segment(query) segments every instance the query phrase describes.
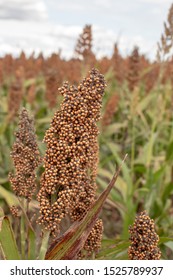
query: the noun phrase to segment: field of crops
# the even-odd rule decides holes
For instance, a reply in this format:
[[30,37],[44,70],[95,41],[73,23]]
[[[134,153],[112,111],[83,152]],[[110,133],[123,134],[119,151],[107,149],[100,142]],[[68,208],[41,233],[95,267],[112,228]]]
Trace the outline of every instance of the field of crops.
[[[46,259],[158,259],[173,259],[173,60],[169,53],[173,39],[171,23],[169,18],[158,48],[158,56],[155,62],[149,61],[136,46],[128,57],[123,58],[120,54],[117,43],[114,47],[112,57],[98,60],[92,50],[92,26],[84,26],[83,32],[77,42],[73,58],[67,61],[61,58],[61,54],[53,54],[47,59],[41,54],[37,57],[33,55],[27,57],[23,51],[18,59],[9,54],[0,59],[0,216],[0,259],[44,259],[46,254]],[[121,169],[114,185],[113,176],[121,165]],[[140,243],[138,248],[135,242]],[[134,224],[134,228],[128,228]],[[138,253],[133,252],[139,249]]]

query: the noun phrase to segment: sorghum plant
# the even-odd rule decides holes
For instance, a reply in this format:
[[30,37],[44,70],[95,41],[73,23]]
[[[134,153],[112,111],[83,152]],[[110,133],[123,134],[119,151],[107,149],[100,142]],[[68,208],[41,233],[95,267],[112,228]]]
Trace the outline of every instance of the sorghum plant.
[[129,259],[134,260],[159,260],[161,256],[161,253],[159,247],[158,249],[158,244],[159,238],[155,231],[155,227],[154,222],[147,214],[146,211],[142,211],[136,218],[134,224],[130,227],[129,231],[131,236],[130,237],[131,244],[128,250]]
[[52,108],[56,106],[57,101],[57,97],[58,89],[57,91],[58,85],[58,77],[59,77],[57,72],[55,71],[53,71],[49,73],[46,76],[46,91],[45,96],[47,101],[48,101],[50,109],[51,108]]
[[35,83],[33,83],[28,87],[27,91],[26,98],[28,102],[28,103],[33,104],[35,100],[36,94],[36,87]]
[[[96,192],[96,181],[98,158],[98,148],[97,137],[99,132],[96,123],[100,118],[100,111],[105,85],[104,77],[96,70],[93,68],[88,77],[81,82],[78,87],[71,86],[66,82],[59,90],[64,98],[60,110],[56,112],[52,120],[51,125],[45,135],[44,141],[47,143],[47,150],[44,159],[44,164],[45,170],[41,179],[41,188],[38,195],[38,200],[40,203],[40,222],[47,229],[56,235],[60,230],[60,224],[63,218],[69,215],[72,221],[80,220],[86,213],[89,208],[95,200]],[[84,248],[90,255],[92,250],[97,250],[100,245],[102,230],[102,223],[99,219],[90,233]]]
[[36,188],[36,169],[42,161],[40,157],[33,124],[33,119],[29,117],[27,110],[24,108],[21,112],[19,119],[19,128],[15,135],[16,135],[16,141],[13,146],[11,154],[14,164],[16,170],[15,174],[10,174],[9,177],[14,192],[18,197],[23,197],[30,201],[35,192]]
[[9,89],[8,100],[8,110],[9,120],[11,120],[18,114],[18,110],[19,111],[23,96],[23,73],[22,68],[18,68],[15,73],[15,79],[12,83]]
[[80,35],[75,48],[75,56],[77,56],[77,58],[81,59],[87,64],[94,64],[95,60],[95,56],[93,52],[92,51],[92,27],[91,25],[86,25],[83,29],[83,31]]
[[164,31],[162,35],[161,36],[160,42],[158,44],[157,57],[159,61],[160,61],[164,60],[166,55],[169,54],[170,51],[173,45],[173,4],[172,4],[169,10],[168,16],[167,19],[167,23],[164,22]]
[[102,120],[102,126],[105,127],[112,123],[113,117],[118,108],[119,97],[117,93],[115,92],[110,98],[107,103],[105,109]]
[[129,62],[128,77],[127,76],[129,89],[131,91],[135,90],[134,89],[137,85],[139,81],[139,72],[140,58],[139,54],[138,47],[134,47],[134,48],[129,58]]
[[119,52],[118,46],[117,42],[114,46],[113,53],[111,60],[111,61],[113,68],[115,78],[118,84],[122,84],[124,77],[124,69],[123,60]]

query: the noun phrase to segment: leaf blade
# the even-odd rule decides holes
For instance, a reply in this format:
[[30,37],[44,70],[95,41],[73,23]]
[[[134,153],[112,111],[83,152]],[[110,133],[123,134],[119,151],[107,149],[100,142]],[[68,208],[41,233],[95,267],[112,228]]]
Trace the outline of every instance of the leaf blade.
[[3,251],[3,253],[5,257],[5,259],[10,260],[20,260],[20,257],[15,239],[13,231],[9,220],[8,217],[4,216],[4,217],[0,219],[0,241],[1,247]]

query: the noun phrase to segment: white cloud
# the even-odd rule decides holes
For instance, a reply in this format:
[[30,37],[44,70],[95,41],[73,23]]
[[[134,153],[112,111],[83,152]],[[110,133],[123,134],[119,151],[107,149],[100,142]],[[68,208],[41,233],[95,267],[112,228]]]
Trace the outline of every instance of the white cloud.
[[159,4],[163,4],[168,3],[169,4],[170,2],[170,6],[172,4],[172,0],[140,0],[140,2],[147,3]]
[[[37,55],[41,50],[45,55],[49,55],[53,52],[57,52],[61,48],[64,56],[68,58],[72,55],[75,41],[75,34],[77,34],[76,30],[80,32],[80,28],[76,29],[76,27],[72,27],[68,28],[60,25],[56,26],[49,24],[46,22],[37,22],[26,21],[22,22],[17,20],[0,20],[0,36],[1,40],[0,49],[0,54],[1,56],[5,54],[10,52],[17,56],[23,49],[27,54],[31,54],[34,50]],[[13,30],[13,32],[10,31]]]
[[40,20],[44,20],[48,17],[46,8],[45,3],[41,0],[0,0],[0,19],[9,19],[28,20],[35,20],[39,21]]
[[[62,51],[62,56],[68,59],[73,55],[74,48],[78,37],[82,30],[82,27],[75,25],[68,26],[58,25],[52,25],[45,22],[34,22],[26,21],[21,24],[21,21],[14,20],[8,21],[4,20],[0,20],[0,36],[1,40],[0,45],[0,54],[1,56],[7,53],[12,53],[17,56],[23,49],[27,54],[31,54],[34,50],[36,55],[42,51],[45,55],[49,55],[53,52],[57,52],[60,48]],[[107,30],[96,25],[93,25],[93,49],[97,57],[108,56],[110,57],[112,55],[114,43],[117,41],[117,34],[111,30]],[[149,41],[145,41],[142,36],[135,37],[129,36],[121,36],[119,39],[119,45],[120,49],[124,55],[130,53],[134,45],[138,45],[142,52],[146,53],[153,57],[153,53],[155,49],[153,47],[153,43]],[[11,32],[12,29],[15,32]]]
[[[129,12],[134,8],[132,7],[136,7],[136,1],[140,1],[139,0],[131,1],[130,6],[129,4],[129,0],[116,1],[114,0],[86,0],[88,1],[82,0],[74,0],[76,1],[68,0],[59,1],[57,0],[45,0],[45,2],[49,7],[55,11],[56,9],[57,14],[60,12],[64,13],[69,12],[71,12],[71,18],[73,21],[74,12],[79,13],[81,12],[85,17],[86,18],[90,18],[91,14],[94,15],[94,16],[97,21],[97,17],[101,15],[100,14],[104,15],[104,19],[111,16],[112,14],[115,18],[117,16],[117,12],[123,14],[127,12]],[[76,17],[77,15],[80,19],[80,14],[75,14]],[[103,18],[102,21],[104,22]],[[107,14],[105,12],[106,10]]]
[[67,11],[69,10],[74,11],[74,10],[79,11],[85,10],[86,6],[87,8],[88,2],[86,2],[86,3],[80,0],[73,1],[71,0],[60,0],[62,1],[58,0],[60,1],[54,0],[45,0],[45,3],[47,3],[47,5],[53,6],[51,7],[58,11],[64,10]]
[[114,4],[112,0],[105,0],[107,1],[103,0],[93,0],[93,4],[94,4],[99,7],[105,8],[109,8]]

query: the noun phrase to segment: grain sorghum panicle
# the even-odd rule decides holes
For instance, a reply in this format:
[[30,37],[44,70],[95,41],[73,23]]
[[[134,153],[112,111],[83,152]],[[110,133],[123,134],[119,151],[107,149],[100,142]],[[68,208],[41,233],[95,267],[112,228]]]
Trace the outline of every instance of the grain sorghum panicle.
[[107,127],[109,125],[110,125],[113,119],[114,115],[116,112],[118,108],[119,97],[117,93],[116,92],[111,96],[110,97],[106,105],[102,119],[102,125],[103,129]]
[[36,187],[36,169],[39,165],[41,163],[41,159],[39,155],[38,145],[37,145],[34,127],[33,123],[33,119],[29,117],[27,110],[24,107],[20,114],[19,119],[19,129],[15,134],[16,140],[13,146],[11,154],[14,163],[15,169],[15,174],[10,174],[9,177],[14,193],[18,196],[24,197],[30,201],[33,194],[34,194]]
[[77,42],[76,48],[75,49],[75,53],[78,55],[83,57],[83,58],[89,55],[90,55],[92,47],[92,34],[91,25],[85,25],[85,27],[83,29],[82,35],[81,33]]
[[129,247],[128,251],[129,259],[132,260],[159,260],[161,256],[161,254],[160,249],[156,246],[158,246],[159,236],[156,234],[155,229],[154,221],[146,214],[146,211],[142,211],[136,218],[134,224],[130,227],[129,231],[131,236],[130,235],[130,240],[131,244]]
[[[160,41],[159,43],[158,41],[157,58],[159,62],[160,62],[165,59],[166,55],[170,55],[169,54],[172,48],[173,44],[173,37],[172,33],[173,27],[173,19],[172,21],[173,15],[173,4],[171,4],[168,14],[167,18],[167,22],[164,22],[164,31],[161,36]],[[167,58],[168,60],[168,57]]]
[[140,61],[139,50],[138,52],[138,47],[134,47],[134,48],[129,58],[129,62],[128,77],[127,76],[128,82],[128,86],[130,91],[133,91],[138,84],[139,80]]
[[124,72],[125,72],[123,68],[124,68],[123,61],[123,60],[119,52],[118,46],[117,42],[114,46],[113,54],[111,60],[112,65],[114,73],[114,77],[115,77],[117,83],[120,84],[123,82],[124,76]]
[[34,82],[28,87],[27,91],[26,98],[28,102],[28,103],[33,104],[35,100],[36,96],[36,84]]
[[[96,183],[95,181],[97,173],[98,155],[98,148],[97,137],[99,132],[96,123],[100,118],[100,111],[105,85],[104,77],[96,69],[92,69],[88,77],[81,82],[78,87],[71,86],[66,82],[59,90],[64,99],[60,110],[56,112],[52,120],[51,125],[45,135],[44,141],[47,143],[47,150],[44,159],[44,164],[45,170],[41,179],[41,188],[37,198],[40,203],[40,223],[53,232],[58,233],[61,221],[68,213],[73,221],[80,220],[85,214],[95,199],[96,191]],[[100,228],[100,236],[102,233],[101,221],[99,220],[96,224],[91,234],[92,239],[98,240],[96,247],[100,247],[100,241],[101,237],[95,238]],[[88,240],[86,244],[90,244]]]
[[56,106],[57,102],[57,96],[58,92],[57,88],[59,83],[58,84],[58,79],[59,75],[58,75],[57,71],[52,71],[48,73],[47,72],[46,79],[46,91],[45,96],[50,108],[52,108]]
[[23,74],[23,69],[24,68],[20,67],[15,71],[15,79],[10,86],[8,94],[8,112],[9,120],[13,120],[13,118],[17,115],[20,108],[20,107],[22,100],[24,92],[23,89],[23,78],[24,72]]
[[[102,235],[103,229],[103,224],[101,219],[97,219],[97,220],[88,237],[85,243],[83,248],[87,253],[87,257],[90,257],[94,251],[96,254],[101,246]],[[82,252],[81,253],[82,255]]]
[[77,42],[75,49],[75,56],[79,59],[83,60],[85,64],[85,66],[86,68],[86,65],[90,65],[94,66],[96,61],[94,53],[92,51],[92,26],[90,25],[85,25],[83,29],[83,31],[80,35]]

